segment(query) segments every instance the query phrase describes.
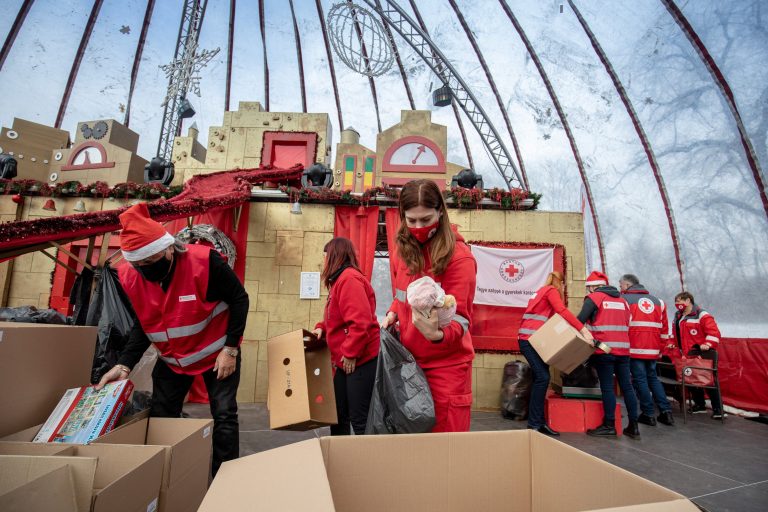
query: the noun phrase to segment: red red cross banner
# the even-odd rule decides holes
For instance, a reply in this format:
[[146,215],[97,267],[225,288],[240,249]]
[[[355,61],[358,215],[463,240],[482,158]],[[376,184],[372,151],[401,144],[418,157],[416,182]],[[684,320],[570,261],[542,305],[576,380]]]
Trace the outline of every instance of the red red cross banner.
[[477,262],[476,290],[474,304],[523,308],[527,306],[528,301],[545,282],[548,275],[553,269],[554,259],[554,248],[530,249],[515,249],[488,247],[471,245],[472,252]]

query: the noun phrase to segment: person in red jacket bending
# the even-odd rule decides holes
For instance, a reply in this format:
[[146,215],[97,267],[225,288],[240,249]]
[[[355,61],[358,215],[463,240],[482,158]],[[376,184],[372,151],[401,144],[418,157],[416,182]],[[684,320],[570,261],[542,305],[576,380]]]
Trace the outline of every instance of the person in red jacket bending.
[[629,356],[630,344],[628,335],[630,319],[630,307],[615,287],[609,286],[607,275],[593,270],[585,283],[589,293],[577,318],[586,325],[597,341],[608,345],[612,350],[607,354],[598,348],[589,360],[597,370],[601,390],[604,413],[603,424],[587,431],[588,435],[600,437],[616,436],[615,421],[616,398],[614,390],[614,373],[623,394],[629,417],[629,423],[622,433],[634,439],[639,439],[640,435],[638,424],[638,403],[630,378]]
[[[435,406],[436,422],[432,432],[468,431],[470,426],[472,397],[472,363],[474,352],[470,331],[472,311],[476,280],[476,263],[469,247],[450,224],[444,199],[438,186],[432,180],[415,180],[406,184],[401,191],[399,209],[401,224],[396,237],[397,257],[394,274],[395,299],[382,323],[383,328],[399,321],[401,342],[413,355],[427,377]],[[430,276],[449,294],[455,297],[457,309],[453,319],[447,327],[439,327],[437,314],[433,308],[428,317],[411,309],[405,294],[409,284],[424,276]]]
[[[682,354],[707,357],[706,353],[711,350],[716,351],[720,340],[720,331],[713,317],[699,306],[695,304],[693,295],[687,292],[683,292],[675,295],[675,306],[677,310],[674,320],[674,326],[675,338]],[[694,414],[707,413],[704,396],[704,389],[691,386],[688,390],[694,402],[693,406],[688,412]],[[706,389],[711,402],[713,413],[711,417],[718,420],[722,419],[723,413],[721,397],[717,389]]]
[[528,427],[546,435],[559,436],[560,434],[552,429],[545,423],[544,416],[545,397],[550,381],[549,365],[544,362],[529,341],[530,336],[544,324],[553,314],[558,314],[583,335],[588,340],[593,340],[593,336],[589,331],[567,308],[563,302],[563,275],[559,272],[552,272],[548,276],[545,284],[529,301],[518,332],[520,350],[528,361],[533,373],[533,382],[529,404]]
[[322,321],[317,323],[314,333],[321,339],[325,339],[329,347],[334,368],[334,387],[338,420],[337,425],[331,426],[331,435],[350,435],[350,422],[356,436],[365,434],[368,413],[375,379],[380,340],[374,291],[367,278],[363,275],[358,266],[353,243],[348,238],[336,237],[325,245],[325,263],[321,276],[329,293]]

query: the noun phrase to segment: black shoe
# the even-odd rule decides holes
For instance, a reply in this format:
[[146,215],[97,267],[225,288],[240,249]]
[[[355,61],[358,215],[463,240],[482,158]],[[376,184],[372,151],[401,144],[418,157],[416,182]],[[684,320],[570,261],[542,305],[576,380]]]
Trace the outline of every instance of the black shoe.
[[604,424],[594,429],[590,429],[586,431],[587,435],[598,437],[616,437],[617,433],[615,427]]
[[[638,424],[638,420],[632,420],[630,419],[627,427],[623,430],[623,434],[633,439],[640,439],[640,433]],[[655,419],[654,422],[655,425]]]
[[538,432],[548,436],[555,437],[561,436],[560,435],[560,433],[552,429],[547,425],[545,424],[538,428],[537,431]]
[[706,406],[693,405],[692,407],[688,408],[687,412],[690,414],[700,414],[708,412]]
[[721,420],[726,416],[728,416],[725,413],[721,412],[714,412],[711,416],[712,419],[717,420]]
[[656,426],[657,422],[655,418],[651,416],[647,415],[641,413],[638,418],[637,422],[650,426]]
[[666,425],[670,426],[674,426],[675,423],[671,411],[666,411],[661,413],[658,417],[658,421]]

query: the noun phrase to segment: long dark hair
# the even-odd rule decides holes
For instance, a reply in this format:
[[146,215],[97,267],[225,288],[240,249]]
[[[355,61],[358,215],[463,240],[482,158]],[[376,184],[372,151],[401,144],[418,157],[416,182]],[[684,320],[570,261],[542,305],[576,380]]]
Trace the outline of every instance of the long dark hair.
[[419,206],[436,209],[440,214],[437,232],[430,241],[430,257],[432,264],[432,270],[435,275],[443,274],[452,257],[456,242],[456,238],[451,227],[444,199],[439,188],[432,180],[421,179],[408,182],[401,190],[399,202],[399,211],[401,224],[397,234],[396,243],[399,257],[403,259],[412,275],[418,275],[424,270],[425,264],[421,245],[411,234],[406,224],[405,212],[410,209]]
[[336,237],[329,241],[324,247],[324,251],[327,255],[321,278],[326,288],[330,288],[331,282],[338,277],[337,273],[344,267],[351,267],[360,272],[354,246],[350,239],[343,237]]

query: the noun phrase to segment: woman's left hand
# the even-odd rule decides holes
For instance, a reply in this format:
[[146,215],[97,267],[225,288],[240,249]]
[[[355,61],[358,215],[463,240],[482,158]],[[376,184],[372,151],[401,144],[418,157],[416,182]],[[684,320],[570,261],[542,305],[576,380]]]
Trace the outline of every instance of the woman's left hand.
[[348,358],[342,355],[342,365],[343,369],[346,374],[350,374],[354,372],[356,364],[356,358]]
[[426,338],[431,341],[439,341],[443,339],[443,332],[439,329],[438,322],[438,315],[435,313],[433,308],[430,312],[429,317],[426,317],[416,310],[412,310],[412,318],[413,324],[422,334]]

